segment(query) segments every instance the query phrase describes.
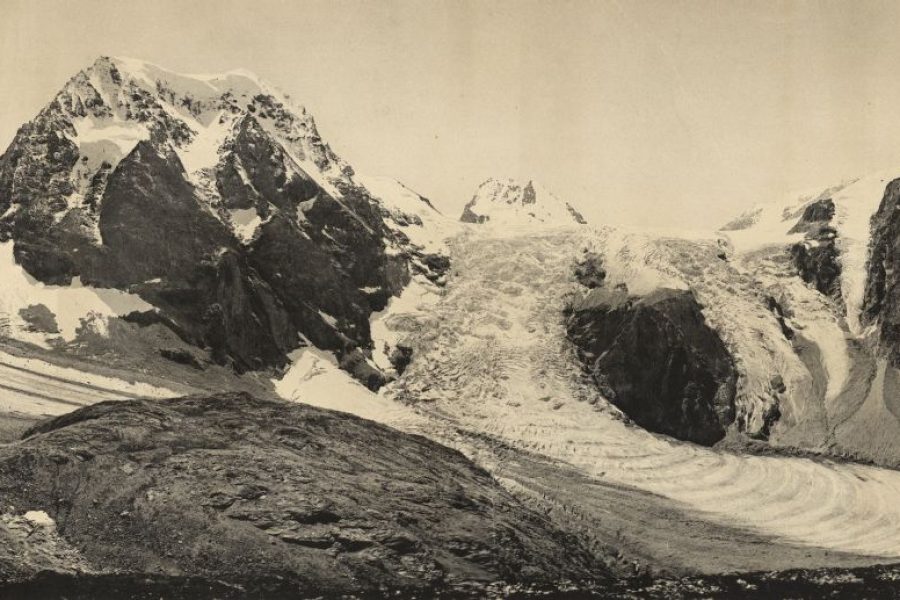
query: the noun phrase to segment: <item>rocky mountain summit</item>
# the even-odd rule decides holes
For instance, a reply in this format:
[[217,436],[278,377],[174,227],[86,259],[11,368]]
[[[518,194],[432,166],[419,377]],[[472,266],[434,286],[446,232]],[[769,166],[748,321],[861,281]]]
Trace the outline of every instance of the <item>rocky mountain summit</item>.
[[483,224],[488,222],[504,226],[570,226],[574,224],[586,224],[585,218],[569,204],[561,200],[546,189],[530,180],[523,184],[511,179],[506,180],[488,179],[479,186],[470,202],[465,206],[460,219],[462,222]]
[[[75,283],[101,288],[116,288],[140,297],[153,308],[130,317],[136,323],[162,322],[190,344],[207,350],[215,361],[243,370],[285,365],[289,351],[310,343],[334,352],[347,370],[375,388],[385,380],[370,362],[369,314],[382,308],[418,272],[438,280],[446,266],[412,241],[405,231],[422,226],[420,217],[409,216],[389,198],[376,198],[321,138],[310,113],[250,73],[238,71],[217,75],[180,75],[142,61],[103,57],[71,79],[34,120],[24,125],[0,160],[0,242],[13,243],[15,260],[29,275],[46,284],[66,286]],[[434,211],[423,198],[419,209]]]

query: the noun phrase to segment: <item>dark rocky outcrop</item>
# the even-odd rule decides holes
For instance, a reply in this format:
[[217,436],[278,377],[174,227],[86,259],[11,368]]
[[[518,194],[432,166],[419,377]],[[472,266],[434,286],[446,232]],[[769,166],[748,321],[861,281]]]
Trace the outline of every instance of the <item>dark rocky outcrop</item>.
[[39,332],[53,334],[59,334],[59,327],[55,314],[42,304],[35,304],[23,308],[19,310],[19,315],[27,324],[27,330],[34,332]]
[[595,253],[587,253],[582,260],[577,263],[575,269],[575,276],[577,281],[582,285],[590,289],[602,286],[605,281],[607,273],[603,266],[603,258]]
[[[796,569],[781,571],[741,573],[687,577],[663,577],[643,576],[582,586],[563,585],[550,587],[498,585],[446,591],[432,590],[429,597],[447,600],[482,600],[486,598],[512,600],[547,598],[562,600],[691,600],[699,598],[714,600],[771,600],[775,598],[789,598],[799,600],[819,600],[823,598],[864,598],[868,600],[895,600],[896,582],[900,577],[900,568],[896,565],[850,568]],[[45,571],[26,581],[0,584],[0,590],[6,600],[158,600],[244,600],[250,598],[273,600],[298,600],[297,589],[288,578],[246,577],[237,584],[201,577],[122,573],[106,574],[66,573]],[[392,598],[398,600],[421,600],[422,592],[384,588],[377,594],[363,595],[367,598]],[[314,597],[325,600],[349,598],[339,592],[319,591]]]
[[706,324],[698,303],[690,291],[661,289],[642,297],[632,296],[620,289],[596,288],[572,306],[567,319],[567,336],[576,346],[579,356],[603,394],[638,424],[652,431],[710,446],[723,438],[727,427],[734,419],[734,398],[736,386],[736,371],[727,349],[714,331]]
[[414,350],[412,347],[402,344],[398,344],[391,352],[389,356],[389,360],[396,371],[398,375],[402,375],[412,361]]
[[861,317],[864,323],[878,323],[880,342],[883,350],[894,366],[900,366],[900,280],[897,276],[900,270],[900,179],[895,179],[887,185],[880,206],[871,220],[871,232],[866,283]]
[[801,278],[807,283],[813,286],[821,293],[842,304],[842,299],[840,283],[841,267],[838,257],[839,253],[836,243],[836,230],[830,225],[835,209],[833,201],[828,197],[816,201],[806,206],[800,218],[788,233],[806,233],[805,240],[792,245],[790,249],[791,259]]
[[[529,510],[461,454],[430,441],[348,415],[295,404],[258,400],[244,393],[157,401],[141,400],[100,403],[36,425],[19,442],[0,448],[0,497],[7,512],[45,511],[54,519],[59,538],[68,550],[54,553],[55,572],[72,551],[95,574],[82,577],[85,586],[101,574],[117,573],[167,578],[190,588],[198,577],[215,581],[223,593],[232,585],[273,586],[272,597],[305,597],[310,594],[378,594],[385,589],[415,591],[424,594],[469,583],[480,585],[495,581],[544,584],[602,578],[605,572],[577,540],[555,528],[547,516]],[[0,577],[9,584],[35,577],[41,564],[22,565],[20,553],[0,552]],[[118,584],[130,585],[125,574]]]
[[790,341],[794,339],[795,333],[791,327],[787,323],[787,317],[789,316],[785,311],[781,303],[774,297],[768,294],[765,298],[766,306],[774,315],[785,338]]
[[472,208],[476,203],[476,199],[473,199],[465,205],[460,218],[460,222],[480,224],[486,223],[489,219],[489,217],[485,215],[478,215],[473,212]]

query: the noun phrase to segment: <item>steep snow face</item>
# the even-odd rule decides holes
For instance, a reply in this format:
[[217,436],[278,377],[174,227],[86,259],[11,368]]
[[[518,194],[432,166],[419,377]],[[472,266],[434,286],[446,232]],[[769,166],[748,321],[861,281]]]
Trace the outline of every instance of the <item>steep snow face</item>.
[[292,363],[280,379],[273,379],[273,384],[277,393],[286,400],[348,413],[407,431],[420,430],[424,421],[413,409],[376,394],[352,378],[338,367],[337,363],[332,355],[312,347],[297,349],[290,356]]
[[472,223],[485,223],[508,228],[532,228],[537,226],[561,227],[576,224],[586,224],[584,218],[569,204],[561,200],[543,187],[531,181],[522,184],[511,179],[503,181],[495,179],[489,179],[480,185],[471,201],[467,204],[461,217],[461,221]]
[[886,185],[900,174],[900,169],[874,174],[827,188],[798,194],[789,194],[782,200],[759,205],[725,226],[722,231],[738,253],[746,255],[785,248],[804,239],[804,233],[791,233],[806,207],[820,200],[829,199],[834,203],[835,211],[830,225],[836,230],[836,242],[839,253],[841,294],[846,311],[847,326],[852,335],[862,334],[859,319],[865,285],[867,252],[870,233],[870,220],[882,199]]
[[407,237],[411,243],[429,253],[446,252],[446,239],[460,232],[462,226],[456,221],[451,220],[438,211],[429,200],[397,181],[388,177],[371,176],[362,174],[355,174],[353,178],[355,182],[362,184],[375,198],[380,204],[386,222]]

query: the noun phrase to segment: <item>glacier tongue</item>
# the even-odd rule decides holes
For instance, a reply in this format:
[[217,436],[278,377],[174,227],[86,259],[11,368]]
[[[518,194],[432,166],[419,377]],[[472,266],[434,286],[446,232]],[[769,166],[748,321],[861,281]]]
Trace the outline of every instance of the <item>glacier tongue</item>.
[[[633,487],[670,498],[716,522],[754,530],[785,542],[878,556],[900,557],[900,508],[894,500],[900,491],[900,475],[897,471],[795,458],[735,455],[659,437],[624,422],[612,406],[580,378],[580,372],[565,341],[561,312],[573,285],[572,266],[582,246],[596,244],[596,232],[571,230],[513,235],[468,235],[454,242],[452,257],[456,274],[433,309],[403,322],[405,341],[413,346],[415,358],[404,375],[385,394],[415,407],[432,421],[431,435],[439,439],[454,427],[566,463],[599,480]],[[661,262],[669,260],[686,274],[703,266],[696,261],[716,260],[715,244],[697,254],[696,241],[659,240],[654,251],[639,254],[642,262],[648,255]],[[710,291],[740,284],[750,288],[755,284],[725,265],[708,274],[706,298],[716,302]],[[738,326],[752,328],[766,316],[762,311],[745,315],[720,313],[716,319],[747,320]],[[718,302],[710,311],[716,314],[727,306]]]

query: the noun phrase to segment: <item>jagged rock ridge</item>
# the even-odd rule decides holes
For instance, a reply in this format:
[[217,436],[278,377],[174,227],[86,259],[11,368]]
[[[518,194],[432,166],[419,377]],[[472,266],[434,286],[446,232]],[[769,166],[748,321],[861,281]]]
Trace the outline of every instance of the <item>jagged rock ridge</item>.
[[368,316],[404,287],[412,272],[432,273],[427,254],[403,233],[404,221],[353,179],[354,172],[319,136],[312,115],[248,72],[184,76],[141,61],[103,57],[71,79],[34,120],[24,125],[0,160],[0,241],[13,241],[16,260],[30,275],[45,283],[67,285],[77,276],[84,284],[130,290],[154,305],[159,320],[192,344],[209,349],[213,358],[242,370],[284,365],[289,351],[306,342],[332,351],[365,382],[377,387],[383,380],[365,357],[371,345]]

